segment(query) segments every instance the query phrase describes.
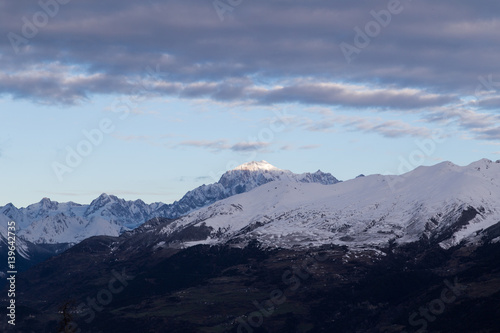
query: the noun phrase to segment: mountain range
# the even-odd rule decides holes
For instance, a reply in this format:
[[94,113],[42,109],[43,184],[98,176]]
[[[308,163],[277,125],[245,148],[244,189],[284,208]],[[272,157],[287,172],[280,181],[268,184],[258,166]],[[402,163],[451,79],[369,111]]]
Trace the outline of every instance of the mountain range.
[[[23,208],[17,208],[11,203],[0,208],[0,223],[5,226],[11,220],[16,222],[18,242],[21,256],[19,270],[26,269],[92,236],[118,236],[124,232],[133,230],[154,217],[171,218],[176,218],[226,198],[249,191],[264,184],[274,181],[287,181],[301,183],[317,182],[325,185],[339,183],[337,179],[330,174],[319,170],[314,173],[296,174],[290,171],[278,169],[265,161],[246,163],[224,173],[218,182],[212,184],[200,186],[188,192],[179,200],[171,204],[157,203],[147,204],[141,200],[129,201],[104,193],[87,205],[71,202],[61,203],[44,198],[39,202]],[[7,249],[4,235],[0,228],[0,254],[6,257]],[[0,265],[0,272],[7,272],[5,259]]]
[[339,181],[330,174],[319,171],[313,173],[295,174],[290,171],[278,169],[265,161],[259,162],[249,162],[223,174],[218,182],[207,185],[203,185],[185,194],[179,201],[169,204],[159,202],[146,205],[142,200],[128,201],[119,198],[113,195],[102,194],[88,205],[77,204],[73,202],[59,203],[46,198],[25,208],[17,208],[10,203],[0,208],[0,215],[16,222],[19,237],[36,244],[76,243],[91,236],[100,235],[117,236],[125,231],[134,229],[146,221],[154,217],[176,218],[189,213],[195,210],[231,196],[251,190],[256,187],[275,180],[284,180],[307,183],[314,182],[325,184],[333,184]]
[[423,239],[437,243],[444,248],[449,248],[463,242],[479,242],[485,237],[490,237],[490,232],[500,221],[500,164],[484,159],[463,167],[447,162],[428,167],[423,166],[403,175],[397,176],[375,175],[360,177],[330,186],[314,183],[300,183],[282,180],[263,185],[251,191],[220,201],[182,217],[156,231],[165,238],[184,233],[186,229],[197,230],[197,236],[183,245],[232,243],[244,245],[254,239],[269,247],[290,248],[300,247],[307,248],[330,244],[352,247],[383,247],[390,243],[412,243]]
[[153,218],[135,230],[126,232],[115,240],[114,247],[129,251],[144,252],[165,248],[185,248],[198,245],[228,245],[242,248],[256,241],[264,248],[308,249],[334,245],[347,247],[352,251],[370,249],[376,251],[382,248],[420,242],[436,245],[446,249],[462,244],[479,244],[483,242],[500,242],[500,161],[494,162],[484,159],[463,167],[447,162],[428,167],[420,167],[406,174],[398,176],[369,175],[338,183],[333,186],[319,183],[303,183],[288,179],[278,180],[259,186],[250,191],[229,197],[175,219]]
[[[422,166],[401,176],[370,175],[340,182],[328,177],[328,181],[302,181],[286,172],[270,181],[254,181],[275,167],[254,163],[227,173],[239,175],[230,187],[235,190],[225,198],[173,218],[154,217],[133,230],[125,231],[118,236],[97,236],[86,239],[66,251],[39,264],[19,276],[25,326],[48,332],[56,328],[58,308],[70,299],[76,300],[74,312],[76,322],[83,332],[104,332],[110,330],[160,332],[396,332],[495,332],[499,330],[500,300],[500,162],[483,159],[465,166],[444,162],[431,166]],[[94,313],[95,318],[87,322],[89,302],[101,293],[117,272],[131,276],[124,289]],[[240,184],[259,184],[250,189]],[[237,181],[243,174],[245,181]]]

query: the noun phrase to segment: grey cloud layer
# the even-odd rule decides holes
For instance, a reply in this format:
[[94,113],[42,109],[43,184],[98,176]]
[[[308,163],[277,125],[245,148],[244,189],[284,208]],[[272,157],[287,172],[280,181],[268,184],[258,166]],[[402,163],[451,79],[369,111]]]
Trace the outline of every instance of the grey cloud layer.
[[237,152],[262,151],[271,144],[270,143],[264,142],[239,142],[234,144],[230,144],[225,140],[216,140],[214,141],[204,140],[202,141],[184,141],[179,144],[179,146],[184,146],[202,148],[208,149],[212,151],[216,151],[229,150]]
[[[125,94],[144,93],[173,95],[189,98],[207,97],[222,101],[240,100],[261,104],[292,102],[369,109],[416,111],[431,108],[433,117],[445,117],[459,102],[460,96],[472,96],[477,93],[478,77],[491,75],[495,81],[500,81],[498,58],[500,51],[500,3],[486,0],[472,1],[463,0],[440,2],[425,0],[411,2],[401,1],[404,10],[399,14],[348,64],[339,46],[342,42],[354,44],[355,26],[364,29],[366,23],[374,19],[369,12],[386,9],[388,2],[358,1],[280,1],[258,0],[246,1],[234,9],[232,16],[220,22],[210,0],[140,2],[127,0],[100,1],[73,0],[59,8],[58,13],[25,44],[19,45],[20,53],[16,55],[7,36],[10,31],[22,36],[23,16],[32,22],[33,15],[41,10],[36,1],[0,1],[0,10],[8,14],[0,22],[0,94],[49,103],[73,104],[97,94]],[[489,86],[490,94],[469,105],[471,110],[486,110],[491,113],[497,113],[500,97]],[[448,108],[439,116],[435,108]],[[493,129],[484,135],[495,138]],[[146,70],[148,66],[155,69],[154,75]]]

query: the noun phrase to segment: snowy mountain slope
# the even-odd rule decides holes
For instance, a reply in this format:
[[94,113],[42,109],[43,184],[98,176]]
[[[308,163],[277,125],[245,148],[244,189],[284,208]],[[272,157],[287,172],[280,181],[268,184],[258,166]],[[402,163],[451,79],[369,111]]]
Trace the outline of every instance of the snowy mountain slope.
[[110,220],[98,217],[93,217],[88,220],[80,217],[68,217],[63,212],[57,215],[44,218],[34,222],[27,228],[19,232],[20,236],[25,239],[37,243],[49,244],[66,243],[76,243],[92,236],[101,235],[118,236],[124,228],[112,219]]
[[236,194],[245,192],[266,183],[277,180],[286,180],[298,182],[316,182],[324,184],[333,184],[339,181],[330,174],[319,171],[315,173],[294,174],[290,171],[279,169],[264,161],[247,163],[225,173],[217,183],[201,186],[187,193],[179,200],[172,204],[156,203],[148,205],[141,200],[127,201],[112,195],[102,194],[88,205],[82,205],[71,202],[65,203],[60,203],[44,198],[38,203],[19,209],[10,204],[0,208],[0,215],[15,221],[20,230],[18,235],[25,239],[38,244],[76,243],[86,238],[96,235],[116,236],[125,231],[136,228],[146,221],[154,217],[176,218],[200,208]]
[[[416,312],[430,309],[442,290],[450,301],[440,319],[428,324],[429,331],[456,332],[498,332],[498,310],[500,240],[499,187],[500,163],[482,160],[463,167],[448,163],[419,168],[401,176],[370,175],[330,186],[293,181],[284,179],[261,185],[250,191],[227,198],[177,219],[154,218],[132,231],[122,233],[119,237],[94,237],[87,239],[60,255],[19,275],[18,286],[23,292],[22,307],[36,314],[26,325],[26,329],[43,331],[68,294],[78,300],[95,298],[96,292],[116,271],[134,278],[105,311],[116,317],[98,315],[85,332],[126,330],[133,325],[153,331],[168,321],[171,328],[187,331],[240,330],[237,318],[246,318],[267,303],[268,291],[280,285],[289,308],[266,318],[263,328],[271,332],[278,331],[289,332],[300,323],[313,331],[338,332],[360,332],[417,330],[408,326]],[[216,323],[204,320],[216,313],[227,313],[232,312]],[[186,329],[186,318],[203,319]],[[446,248],[457,243],[461,244],[446,251],[439,246]],[[191,246],[199,243],[223,246]],[[136,319],[131,321],[130,308]],[[472,242],[479,246],[466,246]],[[160,314],[156,320],[152,314]]]
[[195,210],[231,196],[249,191],[257,187],[272,181],[287,180],[308,183],[314,182],[326,185],[338,183],[339,181],[329,173],[324,173],[319,170],[314,173],[310,173],[296,174],[288,170],[279,169],[264,161],[258,162],[251,162],[243,164],[223,174],[218,182],[207,185],[203,185],[193,190],[188,192],[179,200],[170,205],[165,205],[159,208],[157,216],[172,218],[176,218],[187,214]]
[[[69,245],[68,244],[48,245],[41,246],[32,243],[20,237],[16,237],[15,245],[16,249],[16,271],[23,271],[36,264],[67,249]],[[8,263],[7,259],[9,250],[8,224],[11,220],[4,215],[0,215],[0,277],[5,275],[8,270]]]
[[[9,246],[8,242],[9,238],[8,229],[8,222],[11,221],[3,216],[0,216],[0,243],[2,248],[8,248]],[[18,239],[16,236],[15,241],[16,254],[26,259],[30,259],[27,242],[22,239]],[[2,254],[5,252],[2,250]],[[4,259],[7,261],[7,258]],[[16,234],[16,232],[13,233]]]
[[136,226],[149,219],[152,213],[151,207],[140,200],[134,201],[126,201],[111,195],[102,194],[89,205],[81,205],[73,203],[58,203],[45,198],[39,203],[31,205],[17,211],[24,213],[17,225],[29,225],[18,232],[19,236],[34,243],[43,244],[76,243],[86,238],[96,235],[104,235],[117,236],[123,231]]
[[243,243],[251,239],[257,239],[266,245],[272,247],[276,246],[285,248],[315,246],[332,243],[357,247],[385,245],[390,242],[405,243],[426,239],[438,242],[444,247],[450,247],[463,240],[479,241],[486,229],[500,222],[500,164],[487,160],[481,160],[461,168],[447,161],[431,167],[420,167],[402,176],[389,176],[375,175],[357,178],[332,186],[327,186],[282,180],[261,186],[249,192],[234,196],[192,213],[163,227],[158,231],[166,237],[170,237],[187,229],[197,230],[200,234],[196,241],[184,243],[185,246],[201,243],[213,244],[222,242]]
[[91,220],[98,217],[104,219],[112,220],[115,219],[119,221],[123,226],[130,228],[135,228],[139,221],[144,221],[150,218],[154,210],[154,208],[158,204],[147,205],[142,200],[128,201],[120,199],[115,196],[103,194],[92,201],[90,205],[86,209],[83,217]]
[[69,215],[80,214],[82,210],[81,207],[83,206],[72,202],[63,203],[59,203],[44,197],[40,202],[27,206],[29,207],[17,209],[11,202],[4,207],[0,207],[0,214],[5,216],[12,220],[16,221],[17,226],[21,229],[28,227],[33,222],[46,217],[56,215],[60,213],[65,213]]

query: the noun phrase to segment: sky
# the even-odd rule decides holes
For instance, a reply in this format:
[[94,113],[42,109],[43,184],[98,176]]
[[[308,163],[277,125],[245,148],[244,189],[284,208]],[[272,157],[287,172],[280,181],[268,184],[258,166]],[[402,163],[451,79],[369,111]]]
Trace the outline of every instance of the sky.
[[10,202],[21,208],[48,196],[51,200],[88,203],[103,192],[127,199],[171,203],[196,186],[216,182],[224,171],[253,160],[265,160],[279,168],[299,173],[323,170],[344,181],[362,174],[401,174],[422,165],[432,165],[446,160],[462,166],[483,158],[500,160],[500,65],[500,2],[480,0],[429,1],[394,0],[386,1],[196,0],[184,1],[78,0],[0,1],[0,207]]

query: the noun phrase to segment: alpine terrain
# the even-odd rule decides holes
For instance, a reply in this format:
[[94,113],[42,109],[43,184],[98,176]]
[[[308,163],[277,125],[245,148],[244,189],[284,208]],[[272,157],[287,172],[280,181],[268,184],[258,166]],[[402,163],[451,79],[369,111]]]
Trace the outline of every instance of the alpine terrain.
[[333,184],[339,181],[330,174],[319,171],[313,173],[295,174],[290,171],[279,169],[264,161],[247,163],[240,166],[223,174],[219,181],[215,183],[201,186],[185,194],[180,200],[170,204],[159,203],[147,204],[141,200],[131,201],[120,199],[113,195],[102,194],[88,205],[83,205],[72,202],[60,203],[44,198],[38,203],[19,209],[10,203],[0,208],[0,215],[16,222],[16,226],[20,229],[19,234],[23,239],[39,244],[76,243],[86,238],[97,235],[117,236],[123,232],[137,227],[146,221],[154,217],[176,218],[225,198],[248,191],[254,188],[272,181],[283,180],[305,183]]
[[[22,305],[23,329],[51,333],[62,320],[59,310],[64,303],[70,311],[73,328],[86,332],[104,332],[112,330],[155,332],[500,332],[500,163],[484,159],[464,167],[446,161],[433,166],[423,166],[403,175],[371,175],[341,182],[325,173],[298,175],[276,169],[264,162],[246,164],[223,175],[218,183],[196,189],[201,198],[213,198],[196,202],[198,208],[182,216],[155,217],[135,229],[116,236],[98,236],[89,238],[19,275],[18,287],[22,292],[17,301]],[[224,189],[225,198],[216,194],[207,187]]]
[[[60,203],[44,198],[38,203],[19,209],[10,203],[0,208],[0,220],[5,227],[10,220],[16,222],[18,241],[31,245],[25,248],[26,264],[21,266],[21,270],[39,262],[36,258],[47,258],[87,238],[98,235],[115,236],[138,227],[146,221],[155,217],[176,218],[218,201],[240,193],[247,192],[258,186],[274,181],[287,181],[305,183],[335,184],[339,181],[329,173],[324,173],[319,170],[314,173],[295,174],[290,171],[278,169],[265,161],[247,163],[240,166],[223,174],[218,182],[207,185],[203,185],[185,194],[180,200],[170,204],[158,203],[146,204],[142,200],[128,201],[119,198],[113,195],[102,194],[88,205],[83,205],[72,202]],[[5,271],[6,260],[0,266],[0,273]],[[2,247],[0,253],[6,257],[7,249]]]

